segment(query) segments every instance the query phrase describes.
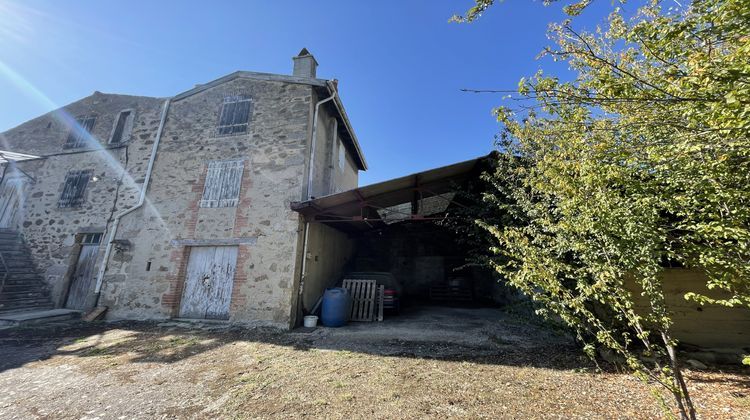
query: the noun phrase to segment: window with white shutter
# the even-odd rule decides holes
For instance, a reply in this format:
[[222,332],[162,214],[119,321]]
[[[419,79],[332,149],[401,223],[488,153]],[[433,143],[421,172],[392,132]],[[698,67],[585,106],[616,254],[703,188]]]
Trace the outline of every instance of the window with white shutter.
[[207,174],[202,198],[200,202],[200,207],[216,208],[221,207],[235,207],[238,203],[241,183],[244,166],[244,160],[228,160],[224,161],[213,161],[208,163]]
[[87,140],[91,135],[90,133],[94,126],[96,120],[96,116],[89,116],[76,118],[75,124],[71,128],[64,146],[65,149],[74,148],[80,148],[86,146],[88,142]]
[[251,98],[245,95],[234,95],[225,97],[222,106],[217,130],[217,134],[221,136],[246,133],[248,129],[249,121],[252,109],[252,102]]
[[66,175],[64,187],[58,203],[58,207],[64,208],[80,206],[83,202],[85,190],[93,172],[92,170],[84,170],[80,171],[71,171]]

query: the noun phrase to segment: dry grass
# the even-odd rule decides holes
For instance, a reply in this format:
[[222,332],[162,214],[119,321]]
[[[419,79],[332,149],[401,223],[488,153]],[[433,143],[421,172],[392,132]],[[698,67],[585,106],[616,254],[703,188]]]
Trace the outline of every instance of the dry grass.
[[[431,358],[410,356],[409,343],[403,343],[403,354],[395,356],[315,348],[304,335],[278,333],[264,330],[211,332],[165,329],[148,323],[98,330],[70,330],[41,340],[32,333],[0,336],[0,352],[19,355],[27,348],[46,348],[39,343],[48,343],[47,352],[37,361],[7,359],[0,372],[0,418],[160,417],[165,418],[287,418],[291,417],[372,418],[458,417],[463,418],[656,418],[662,415],[647,387],[625,374],[599,374],[588,371],[589,364],[573,353],[540,347],[535,353],[506,351],[483,357]],[[750,377],[738,373],[688,372],[689,382],[703,418],[750,418]]]

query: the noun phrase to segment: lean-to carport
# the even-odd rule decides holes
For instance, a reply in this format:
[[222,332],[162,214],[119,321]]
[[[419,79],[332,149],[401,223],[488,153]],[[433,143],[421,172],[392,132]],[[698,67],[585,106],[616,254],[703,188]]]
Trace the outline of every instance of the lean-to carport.
[[459,269],[466,264],[466,250],[458,243],[453,232],[438,222],[452,217],[456,209],[466,206],[458,193],[470,182],[477,179],[490,165],[492,156],[486,156],[302,202],[292,203],[292,209],[303,215],[310,228],[310,246],[306,253],[307,262],[303,284],[303,309],[309,311],[324,289],[334,284],[347,272],[390,272],[402,283],[405,301],[450,304],[469,304],[484,301],[498,301],[503,293],[489,274],[476,268]]

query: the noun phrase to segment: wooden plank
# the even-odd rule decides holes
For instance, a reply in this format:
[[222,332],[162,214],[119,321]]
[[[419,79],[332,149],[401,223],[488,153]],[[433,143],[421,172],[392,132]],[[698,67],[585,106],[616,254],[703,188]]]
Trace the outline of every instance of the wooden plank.
[[215,247],[193,247],[190,252],[184,285],[180,308],[180,317],[189,318],[204,318],[206,313],[205,303],[208,298],[208,289],[210,285],[210,268],[213,263],[215,251]]
[[200,207],[214,208],[223,207],[235,207],[238,203],[244,164],[243,160],[228,160],[226,161],[212,161],[208,163],[207,171],[202,198],[200,202]]
[[367,321],[366,315],[367,311],[366,306],[367,308],[367,288],[368,284],[361,281],[359,295],[360,299],[360,312],[359,316],[363,321]]
[[368,308],[367,315],[367,321],[373,321],[375,312],[376,294],[377,286],[375,281],[368,284],[368,289],[367,310]]
[[104,315],[109,307],[103,306],[97,306],[92,310],[84,316],[83,315],[82,319],[87,322],[91,322],[96,320],[103,319]]
[[5,228],[16,228],[20,223],[18,219],[18,211],[21,205],[20,201],[23,199],[24,189],[24,182],[22,178],[6,178],[0,190],[0,227]]
[[238,247],[217,247],[211,271],[213,279],[212,286],[209,292],[206,314],[206,319],[228,319],[230,307],[233,282],[236,266],[236,262],[238,251]]
[[77,263],[66,301],[65,307],[69,309],[83,310],[86,309],[86,303],[89,293],[93,292],[94,275],[94,271],[99,244],[82,245],[80,251]]
[[367,292],[366,307],[367,305],[366,319],[369,321],[373,321],[374,317],[374,314],[376,283],[374,282],[367,284]]
[[364,304],[363,300],[364,294],[364,284],[358,281],[354,283],[355,285],[357,300],[357,307],[356,318],[361,321],[364,320],[363,313],[363,308]]
[[352,288],[354,298],[353,302],[357,302],[354,306],[353,318],[357,321],[361,320],[361,283],[357,281],[352,281],[353,290]]
[[218,247],[193,247],[190,252],[184,289],[180,307],[180,316],[185,318],[216,319],[228,319],[238,250],[237,246],[220,246]]

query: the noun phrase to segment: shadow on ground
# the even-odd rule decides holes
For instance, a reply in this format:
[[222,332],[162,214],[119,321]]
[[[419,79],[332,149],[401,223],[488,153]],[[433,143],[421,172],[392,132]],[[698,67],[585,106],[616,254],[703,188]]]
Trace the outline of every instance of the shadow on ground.
[[[596,367],[580,350],[570,336],[530,314],[514,314],[495,308],[461,308],[418,306],[407,309],[398,316],[389,317],[383,322],[353,323],[341,328],[302,328],[289,332],[271,328],[250,328],[222,323],[209,323],[178,321],[123,321],[86,323],[82,322],[0,330],[0,372],[58,355],[80,357],[127,355],[130,363],[174,363],[236,342],[259,343],[288,347],[298,351],[341,351],[391,357],[400,357],[452,361],[469,361],[473,363],[569,370],[574,369],[588,370]],[[750,378],[739,385],[750,386]]]
[[415,307],[406,310],[400,315],[387,318],[384,322],[353,323],[341,328],[300,329],[290,332],[267,328],[249,328],[213,323],[202,324],[177,321],[157,322],[127,321],[49,325],[0,331],[0,372],[57,355],[84,357],[128,354],[131,363],[173,363],[233,342],[258,342],[293,348],[300,351],[315,349],[326,351],[345,351],[385,356],[464,361],[487,364],[501,364],[565,369],[591,367],[570,338],[538,321],[507,313],[495,308],[473,308]]
[[[195,324],[181,321],[82,323],[0,331],[0,418],[80,418],[84,417],[117,418],[163,417],[170,418],[234,418],[250,412],[259,417],[324,417],[353,418],[380,414],[382,418],[430,417],[443,418],[458,415],[466,418],[539,417],[659,418],[659,406],[649,399],[653,390],[630,375],[590,374],[593,363],[584,357],[570,338],[527,316],[514,315],[492,308],[469,309],[463,308],[415,307],[382,323],[360,323],[337,329],[321,328],[288,332],[266,328],[248,328],[212,323]],[[705,418],[748,418],[750,376],[716,371],[686,371]]]

